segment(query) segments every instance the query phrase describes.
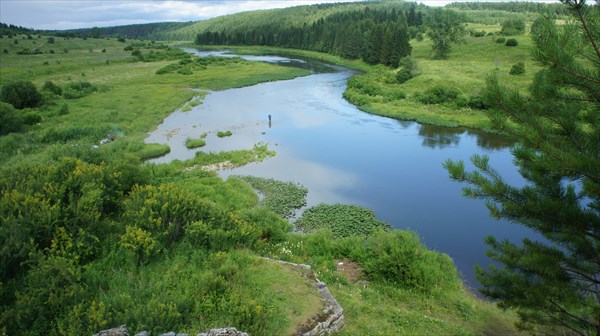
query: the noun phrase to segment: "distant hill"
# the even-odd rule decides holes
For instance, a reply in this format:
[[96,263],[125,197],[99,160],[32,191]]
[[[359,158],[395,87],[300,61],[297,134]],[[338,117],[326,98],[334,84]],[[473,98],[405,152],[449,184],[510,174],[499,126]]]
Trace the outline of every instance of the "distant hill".
[[[108,27],[99,27],[65,30],[57,32],[57,35],[61,36],[84,37],[101,37],[110,36],[139,39],[150,39],[154,40],[163,38],[161,37],[168,32],[175,31],[194,24],[194,22],[158,22],[160,23],[137,24]],[[179,38],[171,38],[175,40]]]
[[367,7],[371,9],[379,9],[391,12],[393,10],[405,10],[412,6],[422,9],[426,9],[426,6],[410,2],[394,1],[366,1],[362,2],[337,3],[299,6],[279,9],[261,10],[240,13],[222,16],[203,21],[196,22],[190,25],[171,31],[166,31],[161,34],[161,38],[172,39],[194,40],[198,33],[210,31],[216,32],[229,31],[242,31],[253,30],[259,27],[272,26],[276,26],[282,29],[297,28],[305,25],[309,25],[337,14],[344,13],[364,11]]

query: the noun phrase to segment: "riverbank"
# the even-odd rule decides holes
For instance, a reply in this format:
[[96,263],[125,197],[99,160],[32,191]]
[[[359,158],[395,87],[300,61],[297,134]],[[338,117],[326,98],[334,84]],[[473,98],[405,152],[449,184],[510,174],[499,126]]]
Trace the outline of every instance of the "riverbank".
[[[406,121],[414,121],[425,124],[448,127],[467,127],[491,132],[489,120],[481,107],[479,98],[484,87],[486,77],[494,72],[504,84],[510,82],[512,87],[521,91],[525,90],[533,79],[533,75],[539,68],[530,58],[531,41],[528,35],[517,36],[518,46],[510,48],[503,43],[496,43],[497,35],[479,37],[467,36],[464,45],[453,49],[448,59],[434,61],[431,57],[431,41],[426,38],[422,41],[410,40],[413,48],[412,59],[416,61],[418,72],[417,76],[401,84],[396,81],[397,69],[391,69],[382,65],[369,65],[360,60],[350,60],[328,54],[304,50],[257,46],[192,46],[197,48],[226,49],[238,54],[266,55],[264,54],[293,55],[313,58],[360,71],[356,77],[355,86],[351,80],[343,97],[360,109],[368,113]],[[457,90],[458,96],[443,103],[429,104],[423,103],[421,97],[427,93],[427,89],[441,87]],[[526,70],[523,75],[510,75],[511,66],[522,61]],[[498,30],[500,26],[479,24],[471,28],[486,32],[493,32]]]

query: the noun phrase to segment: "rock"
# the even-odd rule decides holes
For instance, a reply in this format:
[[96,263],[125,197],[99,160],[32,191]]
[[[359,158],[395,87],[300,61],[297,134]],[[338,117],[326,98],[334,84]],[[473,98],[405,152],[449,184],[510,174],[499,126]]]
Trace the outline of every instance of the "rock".
[[233,327],[230,327],[226,328],[220,328],[212,329],[207,333],[199,333],[195,336],[248,336],[248,334],[244,332],[239,331],[235,328]]
[[101,331],[99,333],[92,335],[95,336],[129,336],[126,326],[127,325],[122,325],[122,326],[115,328],[105,330]]
[[167,332],[169,333],[164,333],[160,335],[162,336],[176,336],[178,335],[174,332]]
[[133,336],[148,336],[148,332],[146,331],[142,331],[138,333]]

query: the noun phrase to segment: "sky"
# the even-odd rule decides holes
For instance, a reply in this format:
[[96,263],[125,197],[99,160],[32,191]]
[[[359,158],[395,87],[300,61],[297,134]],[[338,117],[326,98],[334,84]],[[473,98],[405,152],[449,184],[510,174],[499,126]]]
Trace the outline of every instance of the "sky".
[[[176,21],[180,22],[204,20],[217,16],[253,10],[279,8],[320,3],[347,2],[357,0],[102,0],[0,0],[0,22],[29,28],[55,30],[112,26],[158,22]],[[416,2],[423,3],[429,6],[443,6],[453,1],[444,0],[417,0]]]

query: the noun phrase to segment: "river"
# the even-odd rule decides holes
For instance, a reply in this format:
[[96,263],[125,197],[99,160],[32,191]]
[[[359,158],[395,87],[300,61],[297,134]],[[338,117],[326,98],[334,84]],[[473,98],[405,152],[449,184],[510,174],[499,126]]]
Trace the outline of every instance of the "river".
[[[200,104],[188,112],[175,111],[147,137],[146,142],[167,143],[171,148],[170,154],[152,161],[158,163],[192,158],[197,150],[187,150],[184,140],[208,133],[203,151],[250,149],[257,143],[264,143],[277,152],[276,157],[234,169],[219,171],[223,179],[231,175],[250,175],[297,182],[308,188],[307,205],[345,203],[368,207],[374,211],[378,219],[388,222],[395,228],[415,231],[429,248],[443,252],[452,257],[467,286],[478,288],[473,269],[474,264],[486,265],[492,262],[485,255],[484,238],[489,235],[517,242],[532,233],[519,225],[491,219],[483,202],[464,198],[461,190],[464,185],[451,181],[441,164],[447,159],[462,160],[472,169],[468,159],[475,153],[489,156],[491,165],[510,183],[521,185],[523,181],[513,164],[508,145],[502,138],[467,129],[438,127],[396,120],[364,113],[342,98],[347,80],[354,71],[311,61],[273,56],[252,56],[248,59],[313,69],[314,74],[304,77],[209,93]],[[232,137],[217,138],[216,131],[232,131]],[[197,55],[204,56],[216,53],[193,51]]]

